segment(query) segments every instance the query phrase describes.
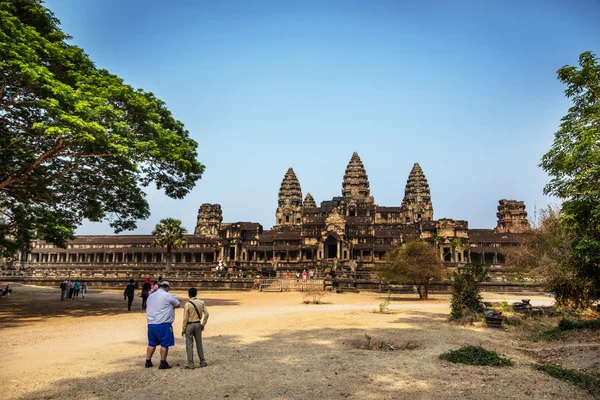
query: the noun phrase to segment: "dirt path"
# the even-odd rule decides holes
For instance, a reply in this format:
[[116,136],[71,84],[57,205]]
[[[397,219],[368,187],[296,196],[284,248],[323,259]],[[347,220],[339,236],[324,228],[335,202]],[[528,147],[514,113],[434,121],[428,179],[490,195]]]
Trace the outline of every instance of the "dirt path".
[[[185,371],[185,348],[179,336],[169,356],[173,370],[143,369],[146,340],[146,322],[137,297],[134,312],[128,313],[121,294],[116,292],[91,292],[85,299],[60,301],[58,290],[15,285],[15,296],[0,299],[0,344],[3,356],[0,371],[0,383],[5,399],[147,399],[219,398],[242,399],[428,399],[432,398],[457,399],[538,399],[591,398],[583,391],[534,370],[528,365],[534,360],[518,349],[522,344],[509,332],[455,326],[445,322],[449,309],[447,297],[439,296],[427,302],[399,299],[392,301],[389,314],[374,313],[384,296],[372,293],[329,295],[323,305],[303,305],[300,293],[218,292],[201,292],[211,312],[204,340],[208,368]],[[438,359],[440,353],[467,344],[479,344],[512,358],[516,365],[507,368],[475,367],[452,364]],[[377,344],[382,341],[402,346],[409,343],[415,349],[386,352],[359,349],[367,343],[365,333]],[[180,332],[181,310],[176,310],[175,332]],[[534,304],[549,303],[548,297],[531,298]],[[514,301],[520,297],[503,297],[493,294],[490,298]],[[185,298],[184,293],[175,292],[180,299]]]

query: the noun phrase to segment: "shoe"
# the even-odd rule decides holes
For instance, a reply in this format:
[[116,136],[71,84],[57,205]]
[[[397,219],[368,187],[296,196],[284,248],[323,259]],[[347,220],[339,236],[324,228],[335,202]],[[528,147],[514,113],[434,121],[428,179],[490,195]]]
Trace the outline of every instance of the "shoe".
[[159,369],[169,369],[173,367],[171,366],[166,362],[162,363],[162,361],[158,368]]
[[203,367],[207,367],[208,364],[207,364],[206,360],[201,360],[200,364],[198,365],[202,368]]
[[193,366],[187,365],[183,368],[185,369],[189,369],[192,370],[196,368]]
[[153,367],[153,362],[152,364],[151,360],[146,360],[145,364],[145,368],[149,368]]

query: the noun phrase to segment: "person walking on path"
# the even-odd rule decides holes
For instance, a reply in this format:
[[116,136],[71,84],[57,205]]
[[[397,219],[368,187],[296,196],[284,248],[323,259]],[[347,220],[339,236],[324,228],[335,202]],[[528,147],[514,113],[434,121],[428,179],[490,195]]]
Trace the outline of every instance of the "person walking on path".
[[151,282],[149,278],[146,278],[142,286],[142,309],[146,310],[147,306],[147,300],[151,290],[152,290],[152,286]]
[[134,284],[134,280],[130,279],[129,283],[125,289],[124,292],[124,300],[127,299],[128,301],[128,311],[131,311],[131,306],[134,298],[136,285]]
[[168,369],[172,367],[167,363],[167,359],[169,348],[175,344],[172,324],[175,318],[175,308],[179,307],[180,303],[174,296],[168,293],[171,284],[167,281],[161,281],[159,289],[148,297],[147,304],[146,314],[148,326],[148,343],[145,366],[150,369],[153,365],[151,360],[157,345],[161,345],[160,354],[160,362],[159,369]]
[[203,301],[196,298],[197,292],[197,288],[189,288],[188,293],[190,300],[185,304],[183,312],[182,335],[186,341],[187,362],[186,369],[195,369],[193,358],[193,347],[195,339],[197,352],[200,362],[199,367],[206,367],[207,363],[204,357],[202,341],[202,333],[208,320],[209,314]]
[[67,285],[67,281],[65,280],[60,284],[61,294],[61,301],[64,301],[67,296],[67,290],[68,292]]
[[85,298],[85,294],[86,294],[88,289],[88,285],[86,281],[84,280],[83,279],[81,292],[82,294],[82,298]]
[[67,282],[68,293],[68,297],[71,298],[72,298],[74,289],[73,286],[73,284],[70,279]]
[[81,282],[80,284],[78,278],[74,284],[74,286],[73,299],[78,298],[80,290]]

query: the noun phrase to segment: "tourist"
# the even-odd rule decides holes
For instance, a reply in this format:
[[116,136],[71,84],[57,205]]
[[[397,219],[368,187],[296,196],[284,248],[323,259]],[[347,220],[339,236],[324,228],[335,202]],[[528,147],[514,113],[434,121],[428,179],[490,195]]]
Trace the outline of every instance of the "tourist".
[[130,313],[132,304],[135,294],[135,290],[136,286],[133,279],[130,279],[129,283],[126,287],[124,291],[124,300],[127,299],[128,301],[128,310]]
[[314,279],[314,270],[310,269],[312,270],[309,270],[309,279],[312,279],[310,280]]
[[73,299],[78,298],[81,284],[80,283],[78,279],[77,279],[74,285],[73,290]]
[[60,284],[61,296],[61,301],[64,301],[65,297],[67,297],[67,290],[68,292],[67,284],[67,280],[65,280]]
[[68,297],[71,298],[72,298],[74,289],[73,286],[73,284],[70,279],[67,282],[68,293]]
[[160,354],[160,362],[159,369],[167,369],[172,367],[167,363],[168,349],[175,344],[172,326],[175,316],[174,308],[179,307],[179,302],[174,296],[168,293],[171,284],[167,281],[162,281],[157,291],[148,298],[147,305],[146,314],[148,326],[148,343],[145,367],[150,369],[153,365],[151,360],[157,345],[161,345]]
[[81,295],[82,293],[82,298],[85,298],[85,294],[86,294],[88,289],[88,285],[86,281],[87,280],[83,280],[82,284]]
[[290,278],[290,271],[288,270],[286,270],[286,276],[285,274],[287,280],[288,279]]
[[149,278],[146,278],[142,286],[142,309],[146,310],[147,304],[147,300],[152,288],[151,282]]
[[300,280],[300,274],[297,270],[296,275],[296,281],[299,282]]
[[1,292],[1,296],[11,296],[12,292],[12,290],[9,286],[8,283],[7,285],[3,291]]
[[150,293],[152,294],[153,293],[157,291],[159,287],[158,285],[158,281],[154,280],[156,281],[153,281],[153,285]]
[[182,335],[186,341],[187,364],[184,369],[194,369],[195,367],[193,360],[193,347],[195,339],[198,357],[200,361],[199,367],[206,367],[207,363],[204,357],[202,341],[202,332],[206,325],[209,315],[207,310],[203,301],[196,298],[197,292],[197,288],[189,288],[188,293],[190,299],[184,306],[183,314]]
[[305,282],[307,278],[307,272],[305,268],[302,273],[302,278]]

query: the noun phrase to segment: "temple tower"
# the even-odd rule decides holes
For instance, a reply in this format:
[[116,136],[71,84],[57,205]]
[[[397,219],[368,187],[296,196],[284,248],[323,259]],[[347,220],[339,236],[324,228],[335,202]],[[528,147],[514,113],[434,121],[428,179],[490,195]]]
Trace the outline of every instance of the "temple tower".
[[302,193],[300,184],[292,168],[289,168],[284,177],[279,191],[278,202],[278,207],[276,213],[276,227],[287,226],[300,226],[302,222],[302,210],[303,206],[302,201]]
[[498,219],[496,231],[500,233],[522,233],[530,228],[529,222],[527,220],[527,213],[525,210],[525,205],[523,201],[509,200],[504,199],[499,201],[497,217]]
[[373,197],[370,194],[369,183],[365,168],[357,152],[354,152],[348,165],[345,171],[344,178],[342,185],[342,195],[346,201],[351,199],[357,201],[368,203],[374,203]]
[[430,190],[427,180],[419,164],[415,163],[409,175],[405,189],[405,194],[402,204],[404,223],[409,223],[432,220],[434,211],[432,206]]
[[206,203],[201,205],[198,211],[197,222],[194,233],[199,235],[203,235],[211,237],[217,237],[219,228],[223,219],[222,214],[222,210],[220,204],[212,204]]
[[317,206],[315,201],[313,197],[310,192],[308,192],[304,200],[303,207],[310,208],[316,208]]

